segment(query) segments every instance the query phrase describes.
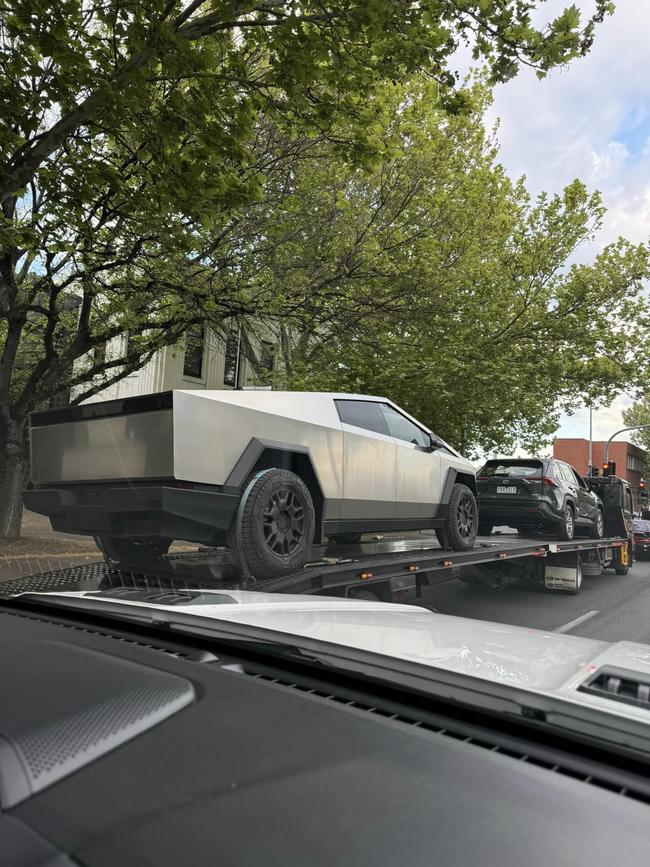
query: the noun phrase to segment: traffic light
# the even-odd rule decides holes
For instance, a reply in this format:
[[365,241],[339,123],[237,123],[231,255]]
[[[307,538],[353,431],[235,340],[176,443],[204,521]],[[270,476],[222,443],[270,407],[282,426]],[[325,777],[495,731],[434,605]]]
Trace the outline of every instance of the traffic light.
[[596,466],[591,466],[590,469],[590,476],[594,477],[598,477],[600,471],[598,467]]
[[648,491],[645,479],[640,479],[639,488],[639,499],[640,505],[644,506],[648,504]]
[[603,464],[603,476],[616,476],[616,464],[614,461],[610,461]]

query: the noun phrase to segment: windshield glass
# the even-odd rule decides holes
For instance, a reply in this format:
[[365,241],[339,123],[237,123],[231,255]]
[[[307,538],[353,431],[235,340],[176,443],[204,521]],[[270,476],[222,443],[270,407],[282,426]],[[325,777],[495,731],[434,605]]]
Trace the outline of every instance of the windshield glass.
[[[650,100],[647,83],[650,2],[509,0],[225,3],[212,0],[94,1],[43,4],[6,0],[0,7],[0,199],[0,597],[61,592],[85,629],[95,616],[117,633],[131,609],[158,611],[140,630],[164,632],[173,614],[227,624],[327,642],[531,690],[624,716],[645,710],[646,653],[650,653],[650,340]],[[580,688],[593,666],[624,670],[597,695]]]

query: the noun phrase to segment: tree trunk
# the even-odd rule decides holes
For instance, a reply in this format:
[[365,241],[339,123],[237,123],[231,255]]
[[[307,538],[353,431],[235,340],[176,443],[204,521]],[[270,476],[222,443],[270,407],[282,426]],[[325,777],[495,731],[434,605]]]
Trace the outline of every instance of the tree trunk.
[[29,470],[27,448],[25,438],[25,419],[15,419],[0,411],[0,538],[14,540],[20,537],[23,510],[22,493],[28,481]]

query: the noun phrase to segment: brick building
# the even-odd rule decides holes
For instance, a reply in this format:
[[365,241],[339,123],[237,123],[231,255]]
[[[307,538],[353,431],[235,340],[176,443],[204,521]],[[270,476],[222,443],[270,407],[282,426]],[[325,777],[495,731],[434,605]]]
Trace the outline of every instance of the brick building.
[[[646,451],[628,442],[615,440],[610,443],[608,459],[616,463],[616,475],[627,480],[632,488],[635,505],[638,505],[639,484],[642,477],[642,468],[647,455]],[[580,438],[556,438],[553,444],[553,456],[570,464],[582,475],[586,477],[588,470],[589,440]],[[598,467],[601,473],[604,459],[605,441],[592,441],[592,465]]]

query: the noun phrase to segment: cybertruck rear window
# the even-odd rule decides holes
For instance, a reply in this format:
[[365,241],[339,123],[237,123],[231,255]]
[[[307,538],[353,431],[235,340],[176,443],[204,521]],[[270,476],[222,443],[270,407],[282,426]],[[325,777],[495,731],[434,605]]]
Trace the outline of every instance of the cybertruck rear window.
[[478,472],[478,477],[488,477],[502,476],[524,478],[528,477],[539,476],[543,469],[543,465],[541,461],[489,461]]

